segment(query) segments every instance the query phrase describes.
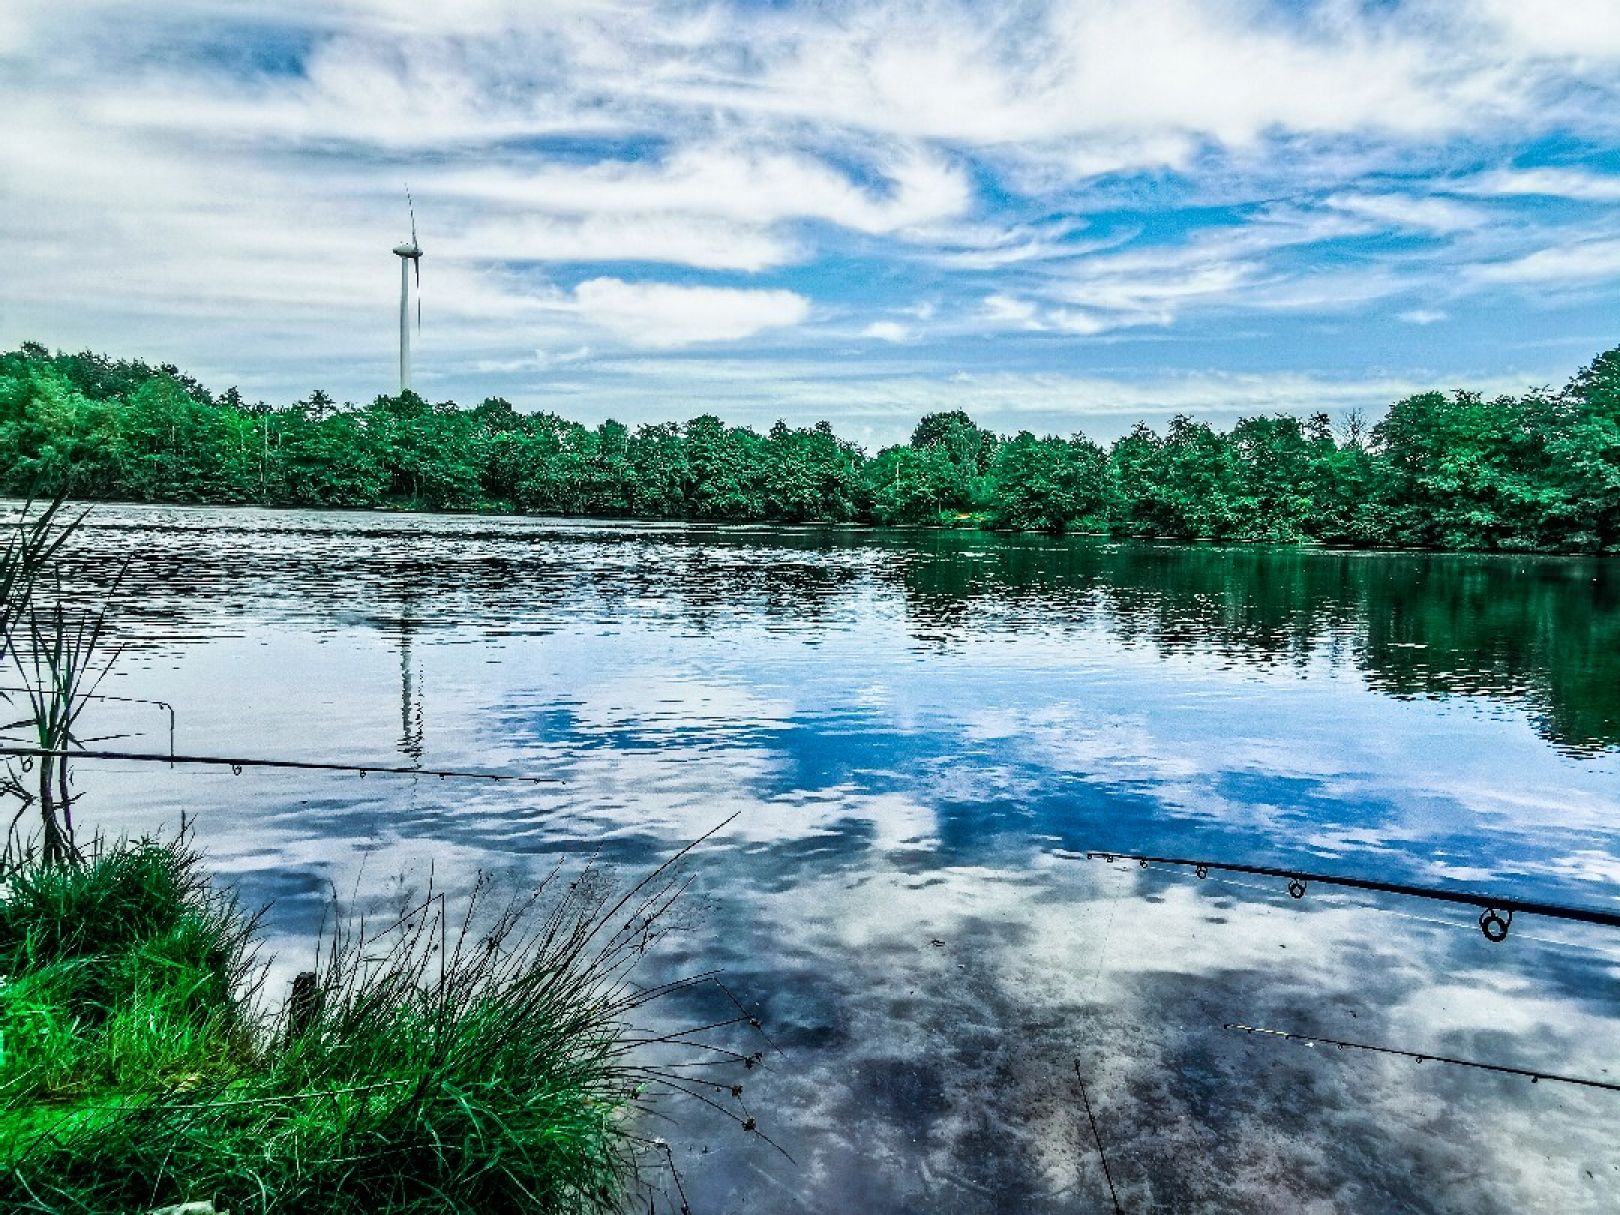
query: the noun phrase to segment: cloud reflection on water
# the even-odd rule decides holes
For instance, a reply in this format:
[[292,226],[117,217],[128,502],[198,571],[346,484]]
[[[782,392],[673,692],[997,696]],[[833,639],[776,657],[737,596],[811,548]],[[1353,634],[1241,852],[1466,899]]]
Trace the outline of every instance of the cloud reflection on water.
[[[1072,1081],[1081,1060],[1128,1210],[1609,1210],[1620,1200],[1619,1096],[1241,1038],[1219,1028],[1236,1021],[1597,1076],[1612,1075],[1618,942],[1594,931],[1517,922],[1508,944],[1493,947],[1454,909],[1243,887],[1067,859],[1088,847],[1180,852],[1472,884],[1596,905],[1614,899],[1620,732],[1604,639],[1620,637],[1619,577],[1565,577],[1557,562],[1207,550],[947,537],[111,508],[86,543],[136,553],[128,578],[143,598],[118,624],[133,646],[118,690],[175,701],[185,749],[378,760],[413,737],[427,764],[552,774],[566,783],[542,788],[291,775],[202,776],[84,766],[85,813],[121,827],[196,815],[203,842],[250,903],[272,897],[275,944],[306,950],[331,888],[372,903],[397,895],[396,877],[463,893],[480,867],[530,881],[562,855],[638,871],[736,811],[740,817],[702,851],[686,936],[662,961],[669,973],[723,966],[781,1051],[750,1085],[752,1105],[798,1165],[693,1110],[674,1136],[698,1210],[1099,1211],[1107,1201]],[[664,1013],[700,1012],[709,992]]]

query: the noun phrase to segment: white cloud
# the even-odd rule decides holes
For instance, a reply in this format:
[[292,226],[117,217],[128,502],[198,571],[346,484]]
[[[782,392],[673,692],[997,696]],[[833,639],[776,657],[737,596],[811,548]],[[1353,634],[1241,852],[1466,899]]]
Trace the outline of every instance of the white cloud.
[[1518,258],[1472,266],[1467,273],[1474,281],[1485,283],[1540,284],[1581,283],[1620,278],[1620,239],[1594,239],[1540,249]]
[[1104,236],[1085,241],[1067,239],[1087,224],[1080,218],[1065,218],[1045,223],[1006,227],[984,224],[951,224],[911,230],[907,234],[912,241],[927,247],[923,258],[935,265],[962,270],[996,270],[1028,264],[1080,257],[1124,245],[1140,232],[1138,228],[1123,227]]
[[474,370],[484,373],[505,374],[534,371],[542,371],[581,362],[590,358],[593,352],[589,346],[582,346],[569,350],[554,352],[538,349],[531,354],[509,359],[481,359],[474,363]]
[[1485,219],[1480,209],[1443,198],[1425,197],[1397,194],[1366,194],[1344,193],[1328,197],[1324,203],[1330,208],[1367,219],[1388,227],[1446,233],[1466,230],[1479,224]]
[[1442,311],[1430,309],[1414,309],[1398,314],[1398,319],[1406,323],[1423,326],[1439,322],[1447,319],[1447,314]]
[[1585,201],[1608,202],[1620,201],[1620,176],[1598,174],[1585,170],[1561,168],[1539,168],[1518,170],[1502,170],[1482,174],[1452,187],[1462,193],[1498,196],[1551,196]]
[[738,340],[771,329],[799,324],[809,313],[806,298],[786,290],[758,290],[652,283],[632,283],[607,276],[580,283],[572,295],[579,313],[593,323],[605,327],[633,345],[651,347],[673,347],[694,343]]
[[1223,260],[1216,256],[1194,259],[1171,255],[1163,257],[1138,256],[1120,259],[1109,264],[1090,267],[1059,287],[1057,294],[1068,301],[1102,311],[1129,315],[1147,312],[1160,316],[1167,307],[1177,307],[1191,300],[1229,297],[1237,288],[1255,278],[1258,268],[1252,263]]
[[[1471,127],[1514,95],[1511,79],[1468,75],[1454,50],[1390,21],[1344,20],[1342,6],[1327,6],[1282,23],[1257,3],[1206,4],[1188,0],[1063,0],[1039,7],[1009,6],[989,15],[982,7],[951,3],[913,4],[839,12],[831,21],[781,20],[758,51],[764,65],[741,95],[692,85],[691,94],[708,102],[803,115],[886,133],[984,144],[1043,143],[1092,134],[1114,142],[1199,132],[1229,144],[1250,144],[1271,128],[1329,132],[1377,129],[1415,133]],[[1184,156],[1184,145],[1156,155]]]
[[16,54],[23,50],[29,26],[22,6],[20,2],[0,7],[0,57]]
[[[1027,327],[1047,327],[1088,335],[1134,326],[1168,326],[1190,309],[1227,308],[1294,310],[1322,307],[1322,292],[1309,288],[1315,277],[1288,276],[1270,261],[1279,252],[1366,233],[1366,221],[1340,213],[1273,207],[1262,211],[1248,224],[1201,229],[1178,244],[1150,244],[1053,263],[1029,286],[1038,310],[1028,317],[994,316],[1001,321],[1022,319]],[[1382,279],[1369,291],[1370,279],[1347,298],[1350,303],[1388,293],[1393,287]]]
[[1029,301],[1002,294],[993,294],[982,300],[982,310],[984,318],[994,324],[1028,328],[1041,328],[1037,307]]
[[1123,328],[1147,325],[1167,326],[1175,319],[1172,310],[1136,307],[1128,311],[1105,312],[1094,310],[1063,308],[1053,309],[1045,314],[1044,324],[1061,331],[1084,336],[1091,336]]
[[757,226],[721,220],[662,213],[642,215],[612,213],[562,218],[539,214],[471,219],[465,228],[436,242],[436,253],[489,261],[580,262],[648,261],[702,268],[755,272],[793,262],[801,256],[799,243]]
[[891,321],[877,321],[867,326],[862,332],[862,336],[892,343],[899,343],[907,341],[911,336],[911,331],[905,326],[899,323]]
[[970,190],[963,172],[943,159],[913,148],[881,160],[882,192],[865,189],[824,163],[803,155],[737,148],[692,147],[680,150],[662,165],[609,160],[583,166],[545,165],[532,170],[457,169],[431,179],[434,188],[451,196],[573,215],[658,214],[720,217],[755,228],[788,219],[818,219],[866,233],[883,233],[956,216],[969,206]]
[[1233,247],[1214,242],[1200,242],[1192,246],[1119,254],[1083,260],[1052,282],[1049,295],[1064,306],[1043,314],[1045,322],[1078,334],[1094,334],[1126,326],[1167,325],[1188,305],[1232,302],[1242,289],[1260,279],[1260,267],[1256,261],[1232,257]]
[[1620,8],[1610,0],[1473,0],[1481,18],[1497,26],[1502,42],[1529,54],[1591,59],[1620,58]]

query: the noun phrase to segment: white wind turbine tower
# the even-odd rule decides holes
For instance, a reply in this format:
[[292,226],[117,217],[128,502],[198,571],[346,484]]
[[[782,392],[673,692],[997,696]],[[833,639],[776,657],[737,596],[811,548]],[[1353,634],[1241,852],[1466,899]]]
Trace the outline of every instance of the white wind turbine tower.
[[417,326],[419,331],[421,325],[420,290],[420,263],[422,251],[418,243],[414,215],[414,202],[407,187],[407,197],[411,223],[411,237],[409,242],[398,245],[392,251],[401,258],[401,283],[399,323],[400,329],[399,373],[401,394],[411,388],[410,362],[409,292],[413,268],[418,293],[417,306]]

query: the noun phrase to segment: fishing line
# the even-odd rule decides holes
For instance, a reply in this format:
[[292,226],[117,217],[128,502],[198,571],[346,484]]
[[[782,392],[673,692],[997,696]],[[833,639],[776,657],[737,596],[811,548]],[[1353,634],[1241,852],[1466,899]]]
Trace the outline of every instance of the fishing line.
[[1620,1092],[1620,1083],[1603,1081],[1505,1065],[1412,1051],[1391,1047],[1339,1040],[1235,1023],[1225,1023],[1222,1029],[1314,1046],[1318,1044],[1407,1058],[1420,1062],[1432,1061],[1490,1072],[1528,1077],[1534,1083],[1541,1080]]
[[[1328,1039],[1234,1023],[1223,1024],[1224,1029],[1259,1034],[1312,1043],[1319,1043],[1411,1058],[1420,1062],[1430,1060],[1485,1070],[1528,1076],[1534,1081],[1542,1079],[1620,1091],[1620,1083],[1610,1083],[1481,1062],[1464,1060],[1385,1047]],[[1467,931],[1465,926],[1449,921],[1381,908],[1383,913],[1459,931]],[[1209,878],[1219,884],[1258,891],[1274,897],[1276,891],[1255,884],[1220,878]],[[1570,948],[1587,948],[1576,942],[1521,933],[1523,939]],[[1142,864],[1138,857],[1138,867],[1169,875],[1181,876],[1180,871],[1156,864]],[[1598,946],[1597,952],[1609,953]]]
[[[1615,951],[1602,946],[1524,932],[1516,933],[1517,938],[1543,944],[1598,953],[1613,957],[1620,957]],[[1391,908],[1377,908],[1381,913],[1418,922],[1443,927],[1451,930],[1466,932],[1471,931],[1468,926],[1452,921],[1395,910]],[[1366,904],[1351,904],[1362,906]]]
[[158,754],[99,750],[61,750],[0,746],[0,756],[52,759],[149,762],[166,764],[201,765],[230,767],[235,775],[245,768],[260,768],[348,772],[364,777],[372,773],[388,775],[433,776],[442,779],[462,779],[535,784],[565,784],[561,779],[513,774],[367,764],[193,755]]
[[[1075,1057],[1073,1064],[1093,1138],[1102,1166],[1116,1215],[1122,1215],[1122,1210],[1082,1074],[1078,1057]],[[1092,974],[1086,999],[1093,1006],[1097,1005],[1096,992],[1104,965],[1113,927],[1123,892],[1123,883],[1115,882],[1113,896],[1110,900],[1110,910],[1099,947],[1097,961]],[[1096,1018],[1094,1013],[1093,1021],[1095,1026]]]

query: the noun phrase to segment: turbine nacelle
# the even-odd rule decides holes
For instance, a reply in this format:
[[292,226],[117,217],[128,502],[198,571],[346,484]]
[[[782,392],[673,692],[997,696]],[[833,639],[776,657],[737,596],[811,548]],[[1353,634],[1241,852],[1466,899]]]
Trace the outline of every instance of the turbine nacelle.
[[397,255],[403,258],[420,259],[422,255],[422,251],[418,246],[413,243],[407,244],[402,243],[394,248],[393,252]]

